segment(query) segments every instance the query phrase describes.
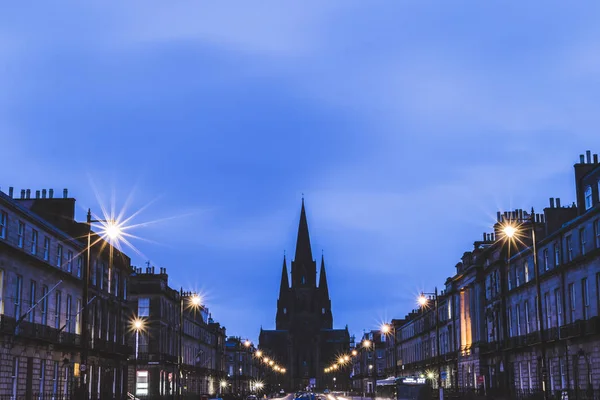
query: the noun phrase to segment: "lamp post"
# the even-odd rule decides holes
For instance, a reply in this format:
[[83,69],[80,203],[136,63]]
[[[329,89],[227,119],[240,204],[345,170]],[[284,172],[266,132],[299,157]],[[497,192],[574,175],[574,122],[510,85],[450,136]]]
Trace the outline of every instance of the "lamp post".
[[[366,351],[371,351],[372,357],[372,362],[375,362],[375,343],[367,339],[365,339],[362,344],[364,348],[368,350]],[[375,397],[376,385],[376,380],[375,371],[372,364],[368,364],[368,368],[370,375],[371,373],[372,385],[372,389],[373,397]],[[368,357],[367,360],[368,362]]]
[[524,221],[519,225],[516,225],[511,221],[503,226],[502,230],[505,236],[510,240],[514,238],[520,234],[521,228],[525,223],[529,223],[531,231],[531,236],[534,273],[536,282],[536,293],[537,297],[536,308],[536,317],[538,321],[540,336],[541,366],[541,383],[544,399],[548,399],[547,380],[546,353],[546,342],[544,324],[542,309],[542,297],[540,275],[538,263],[538,259],[536,237],[536,225],[534,209],[532,207],[531,213],[528,219]]
[[183,384],[183,334],[184,312],[184,305],[186,300],[190,301],[189,302],[189,307],[196,309],[200,307],[201,303],[201,299],[199,295],[195,293],[188,292],[184,292],[182,288],[180,288],[180,294],[179,301],[180,299],[179,342],[178,369],[177,388],[178,398],[182,398],[183,394],[182,388]]
[[142,393],[137,393],[137,374],[138,368],[139,346],[139,336],[141,332],[145,329],[145,325],[143,320],[139,318],[134,319],[132,323],[132,328],[135,333],[135,356],[134,379],[134,392],[136,395]]
[[[85,266],[82,279],[83,283],[83,296],[82,303],[84,307],[87,307],[89,300],[89,286],[91,258],[91,247],[92,223],[103,223],[108,224],[104,227],[106,235],[111,239],[116,241],[121,235],[121,229],[115,220],[96,220],[92,219],[91,209],[88,209],[86,222],[87,226],[87,236],[86,259]],[[88,370],[87,366],[88,356],[88,317],[89,313],[86,309],[82,314],[81,337],[81,342],[82,348],[81,352],[80,375],[80,388],[83,399],[89,399],[87,380],[87,374]],[[110,244],[111,259],[109,261],[109,271],[112,261],[112,244]]]
[[[396,333],[395,326],[392,324],[384,323],[380,328],[381,333],[387,337],[387,339],[392,338],[392,354],[393,372],[395,378],[397,375],[397,363],[396,356],[395,339]],[[389,350],[390,344],[389,340],[386,340],[386,351]]]
[[442,384],[442,370],[440,352],[439,317],[439,300],[437,286],[433,293],[424,293],[422,292],[418,299],[419,304],[423,307],[425,307],[429,300],[425,295],[433,296],[434,302],[435,323],[436,329],[436,353],[438,360],[438,371],[437,382],[439,393],[439,399],[442,400],[444,399],[444,392]]

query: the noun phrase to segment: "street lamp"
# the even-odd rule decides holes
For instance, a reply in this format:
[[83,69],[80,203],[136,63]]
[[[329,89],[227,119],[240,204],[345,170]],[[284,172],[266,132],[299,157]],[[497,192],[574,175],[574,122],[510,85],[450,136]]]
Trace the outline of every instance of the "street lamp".
[[131,324],[131,328],[135,333],[135,361],[134,382],[135,386],[134,390],[136,395],[142,393],[137,393],[137,381],[138,379],[137,374],[138,368],[139,346],[139,334],[145,330],[145,325],[144,320],[138,317],[133,320]]
[[[375,360],[375,343],[367,339],[365,339],[362,343],[363,348],[364,348],[371,351],[372,353],[372,358],[373,362],[377,362]],[[372,390],[373,396],[375,399],[376,383],[376,379],[375,372],[373,369],[373,365],[370,364],[368,368],[372,378]]]
[[180,302],[179,339],[179,344],[178,365],[177,388],[178,397],[181,398],[183,394],[182,390],[183,382],[183,335],[184,313],[184,304],[186,300],[189,302],[189,307],[194,309],[198,309],[201,305],[201,297],[197,293],[185,292],[180,287],[180,294],[179,298]]
[[536,312],[540,334],[541,366],[541,372],[542,388],[544,399],[548,399],[547,380],[546,351],[546,342],[543,315],[542,312],[542,297],[540,275],[538,263],[538,259],[536,237],[536,225],[534,209],[532,207],[530,217],[518,225],[514,225],[511,220],[502,227],[502,231],[509,241],[519,236],[520,232],[521,226],[528,222],[531,229],[531,236],[533,261],[533,265],[536,283],[536,293],[537,297]]
[[437,382],[439,393],[439,399],[442,400],[444,399],[444,392],[442,384],[442,369],[440,353],[439,317],[439,304],[438,291],[436,286],[434,293],[421,293],[418,299],[419,304],[423,307],[425,307],[429,300],[425,295],[433,296],[434,302],[435,321],[436,331],[436,353],[438,360],[437,364],[438,366],[438,373]]
[[[83,295],[82,303],[83,307],[87,307],[89,302],[89,286],[91,258],[91,247],[92,223],[102,223],[105,235],[113,242],[119,239],[122,235],[122,231],[116,220],[108,220],[92,219],[91,209],[88,209],[86,221],[87,227],[87,236],[86,261],[82,279],[83,283]],[[81,351],[80,376],[80,390],[83,398],[87,399],[89,397],[87,379],[88,341],[89,332],[88,331],[88,317],[89,313],[86,309],[82,314],[81,337],[82,347]],[[113,246],[111,242],[109,248],[110,252],[109,265],[109,274],[111,274],[113,253]]]
[[387,337],[386,344],[387,350],[389,350],[390,344],[389,346],[390,340],[388,339],[392,338],[391,342],[392,346],[392,358],[394,378],[397,374],[397,366],[395,342],[395,327],[391,324],[385,323],[380,326],[380,332]]

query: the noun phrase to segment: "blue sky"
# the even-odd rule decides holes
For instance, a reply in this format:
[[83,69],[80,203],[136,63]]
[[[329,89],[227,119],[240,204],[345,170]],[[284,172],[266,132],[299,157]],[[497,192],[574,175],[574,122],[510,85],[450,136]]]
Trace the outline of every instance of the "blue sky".
[[584,150],[600,151],[600,32],[598,4],[576,5],[562,2],[430,1],[192,2],[45,2],[30,6],[4,3],[0,16],[0,132],[3,166],[0,172],[0,187],[69,189],[78,201],[80,219],[86,208],[100,209],[91,181],[107,204],[114,189],[118,208],[132,192],[131,212],[154,200],[134,222],[168,219],[134,230],[147,241],[133,241],[143,255],[131,254],[138,267],[146,261],[169,270],[173,286],[202,290],[213,315],[233,334],[256,339],[260,327],[273,328],[283,250],[293,254],[302,192],[305,196],[314,255],[325,254],[336,327],[348,325],[354,334],[376,327],[381,320],[404,316],[413,307],[416,292],[442,285],[463,253],[491,227],[497,209],[544,207],[550,197],[561,197],[565,205],[575,200],[572,167]]

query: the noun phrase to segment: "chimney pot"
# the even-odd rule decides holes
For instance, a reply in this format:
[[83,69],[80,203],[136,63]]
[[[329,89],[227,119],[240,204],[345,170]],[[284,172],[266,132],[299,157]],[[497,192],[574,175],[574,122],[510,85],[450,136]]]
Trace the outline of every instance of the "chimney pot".
[[550,203],[550,208],[554,208],[555,207],[554,198],[551,198],[549,199]]
[[483,241],[486,241],[487,239],[487,235],[484,231],[483,236]]
[[26,198],[29,199],[30,199],[31,191],[32,190],[28,189],[26,191]]
[[14,187],[13,189],[13,187],[9,187],[9,197],[12,198],[13,198]]
[[495,241],[495,233],[491,233],[491,241]]
[[557,208],[561,208],[561,205],[560,198],[556,198],[556,206]]
[[64,188],[66,189],[63,189],[63,198],[65,198],[65,200],[68,196],[68,189]]
[[501,220],[501,212],[499,211],[497,211],[497,222],[500,222]]
[[155,272],[155,268],[153,265],[151,269],[152,273],[153,275]]
[[42,189],[42,199],[45,199],[46,197],[46,189]]
[[53,189],[49,189],[48,193],[50,194],[48,195],[51,200],[53,197],[54,191]]
[[21,194],[20,198],[23,199],[25,198],[25,190],[23,189],[21,190]]
[[594,164],[598,164],[599,163],[598,158],[598,154],[594,154],[593,157],[593,162]]
[[586,161],[589,165],[591,162],[591,152],[592,151],[588,150],[586,152]]
[[580,156],[580,162],[581,164],[585,163],[585,157],[582,153]]
[[39,199],[40,197],[40,190],[36,190],[36,199]]

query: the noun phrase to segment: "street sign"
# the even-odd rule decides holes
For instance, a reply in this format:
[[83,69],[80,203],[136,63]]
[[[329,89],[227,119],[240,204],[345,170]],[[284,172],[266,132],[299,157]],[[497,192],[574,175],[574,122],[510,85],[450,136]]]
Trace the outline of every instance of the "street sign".
[[447,377],[447,372],[445,371],[441,371],[441,374],[440,375],[442,380],[445,380]]

